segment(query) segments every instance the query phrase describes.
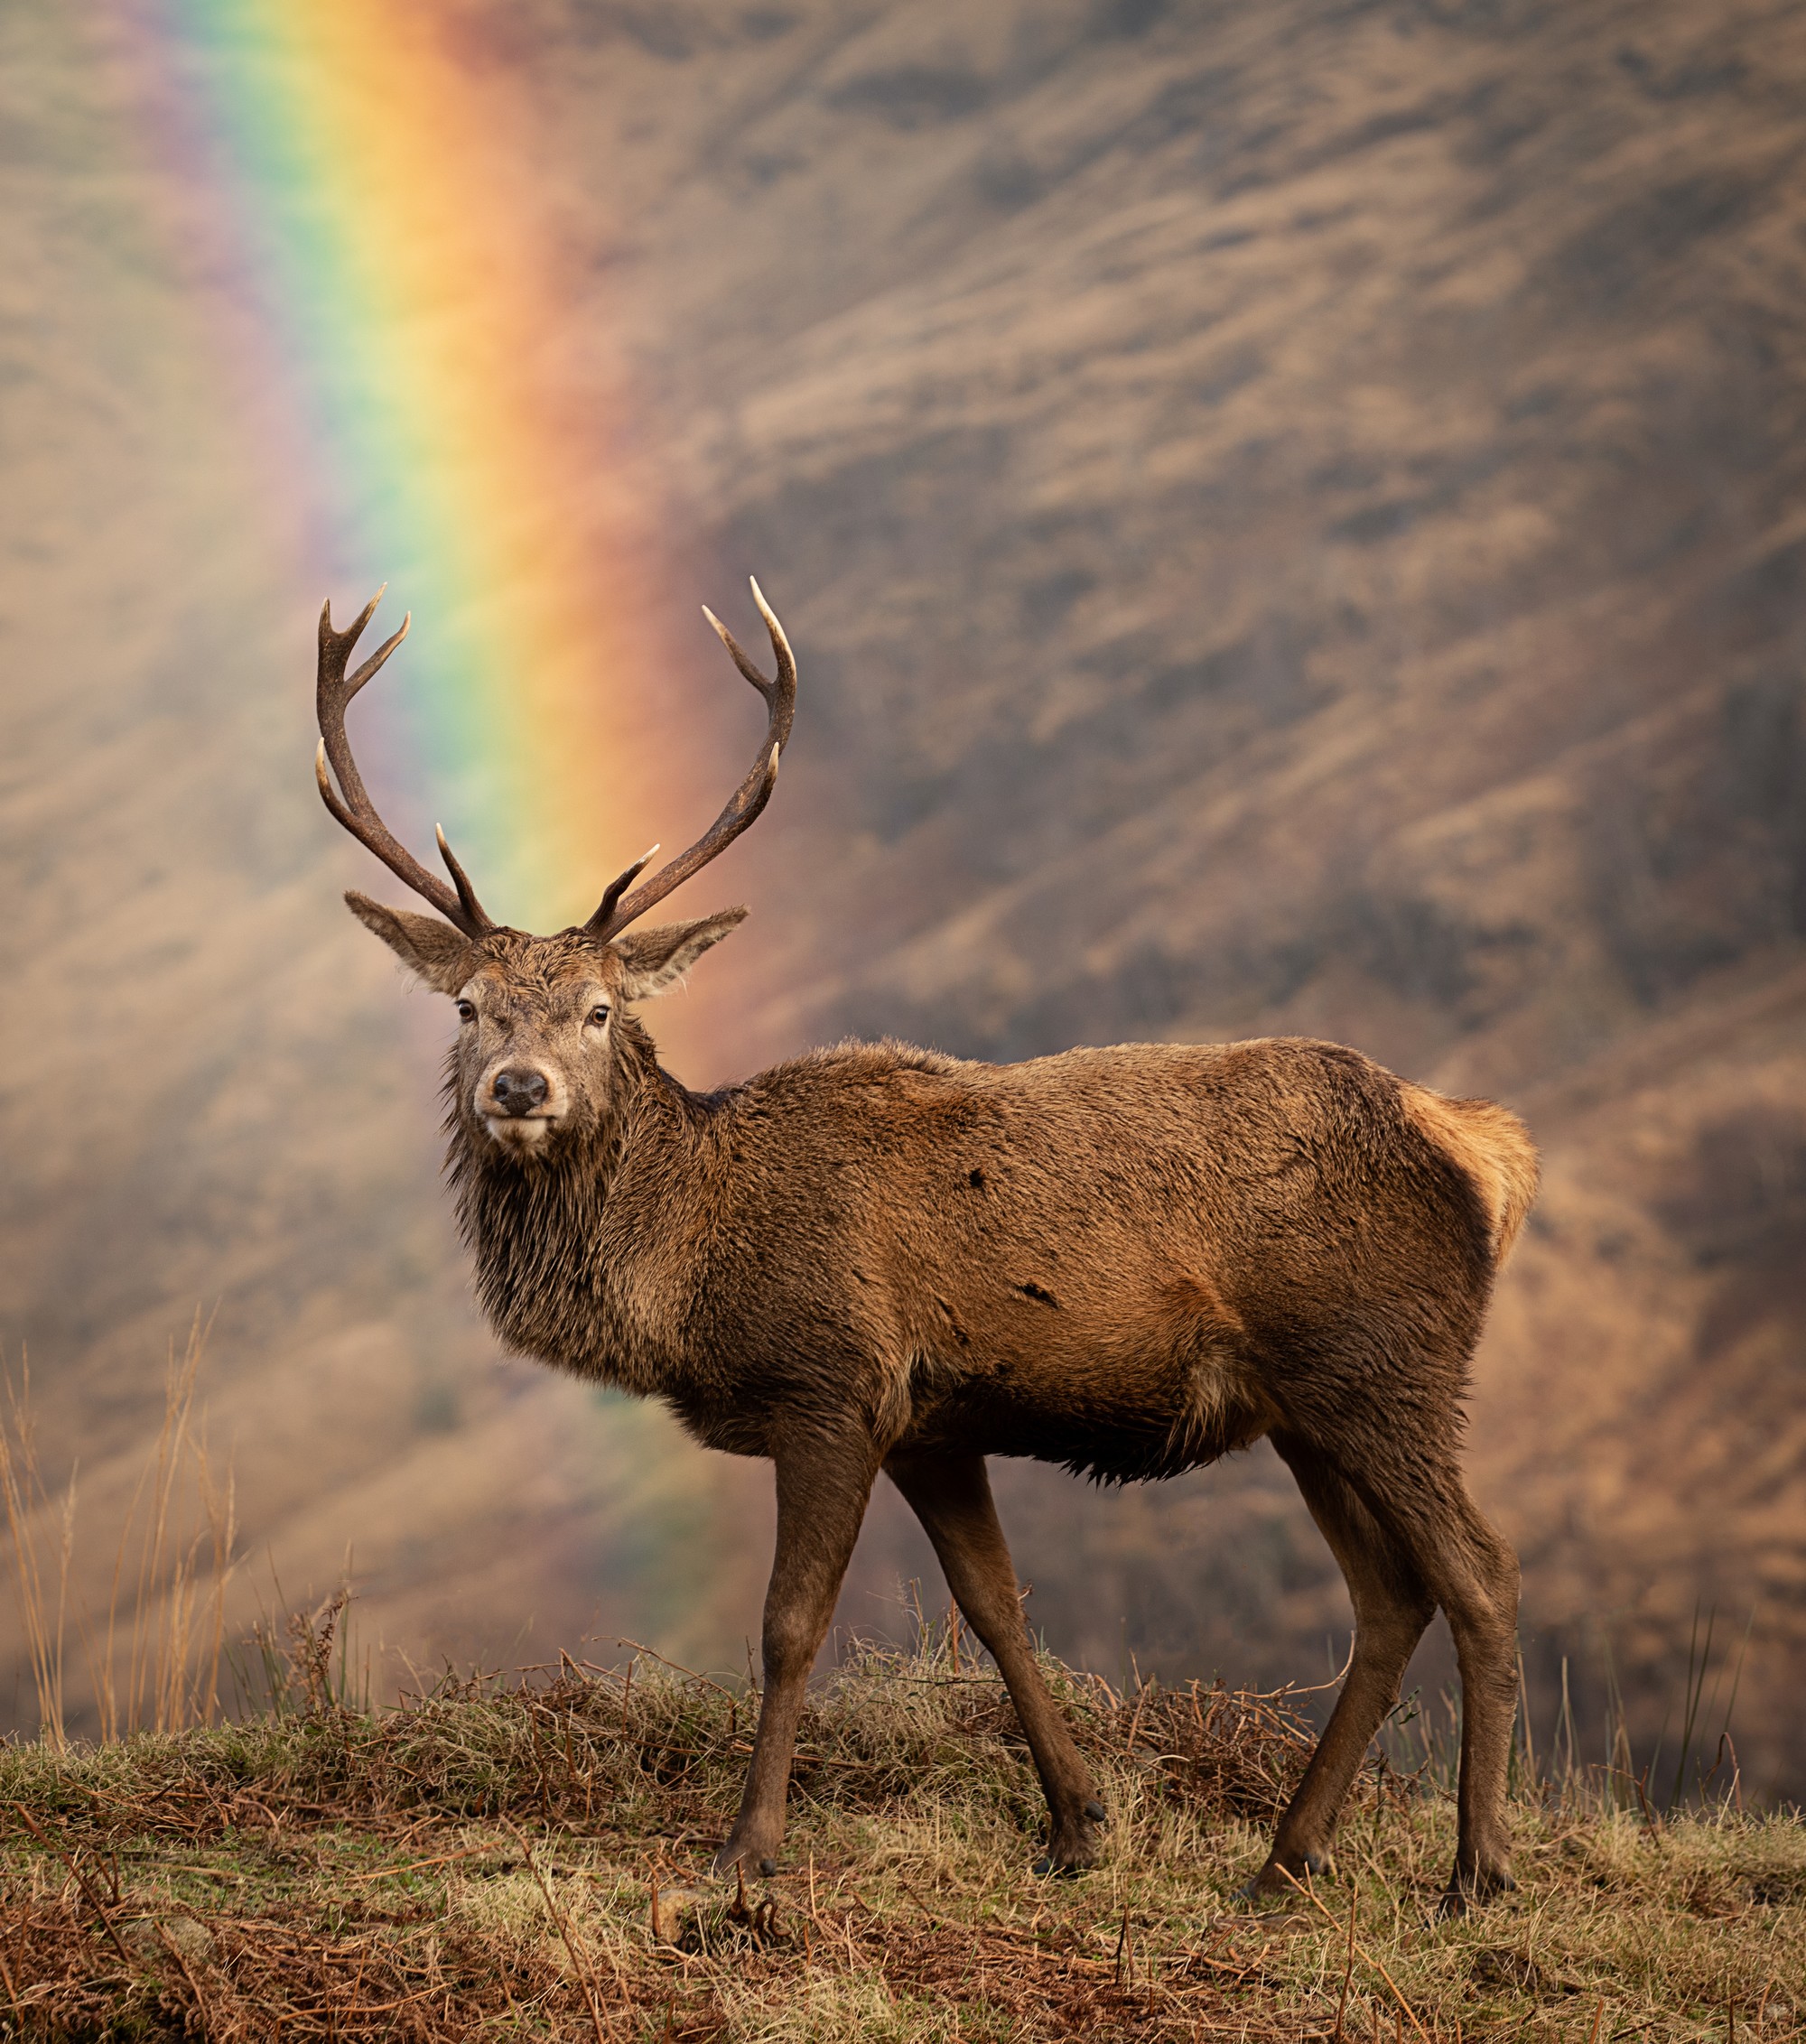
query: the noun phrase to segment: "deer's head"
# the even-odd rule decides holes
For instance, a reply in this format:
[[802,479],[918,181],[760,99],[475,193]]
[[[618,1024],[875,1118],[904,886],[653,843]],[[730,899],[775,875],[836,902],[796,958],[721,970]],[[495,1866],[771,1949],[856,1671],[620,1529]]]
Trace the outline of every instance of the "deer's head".
[[776,681],[767,680],[712,612],[703,613],[768,706],[768,729],[750,768],[704,838],[643,881],[656,845],[612,882],[586,924],[543,937],[499,925],[487,915],[441,830],[437,840],[452,884],[426,869],[388,832],[364,788],[345,734],[345,709],[406,635],[409,619],[348,678],[348,658],[377,607],[375,598],[346,631],[334,631],[328,605],[321,616],[317,700],[320,732],[315,774],[325,805],[339,822],[438,913],[393,908],[351,890],[346,903],[422,982],[455,1001],[460,1028],[452,1064],[454,1110],[469,1134],[524,1162],[551,1153],[563,1135],[591,1131],[609,1121],[620,1083],[623,1045],[638,1029],[628,1012],[633,1005],[674,987],[701,955],[739,924],[748,911],[739,906],[691,921],[630,933],[628,926],[717,855],[757,818],[771,794],[795,711],[796,667],[787,639],[755,582],[752,592],[769,632],[777,667]]

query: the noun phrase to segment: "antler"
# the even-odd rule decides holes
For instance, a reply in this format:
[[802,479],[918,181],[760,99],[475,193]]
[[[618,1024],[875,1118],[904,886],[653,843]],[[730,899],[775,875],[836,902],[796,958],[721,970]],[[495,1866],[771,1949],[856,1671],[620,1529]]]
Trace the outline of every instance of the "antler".
[[[412,614],[347,680],[347,661],[385,592],[380,588],[346,631],[332,629],[330,601],[322,608],[320,623],[316,709],[321,738],[315,758],[316,779],[325,805],[337,821],[400,878],[467,935],[476,939],[497,927],[482,907],[440,829],[436,833],[439,849],[455,886],[452,888],[415,860],[382,822],[363,785],[346,737],[344,720],[348,703],[375,675],[407,633]],[[329,759],[339,785],[336,792],[327,770]]]
[[731,655],[743,677],[764,697],[768,711],[768,730],[749,769],[707,833],[630,894],[625,893],[659,849],[656,845],[611,883],[596,911],[583,927],[585,934],[604,942],[633,922],[710,862],[759,817],[776,785],[779,756],[788,739],[795,709],[796,672],[794,656],[778,620],[753,579],[750,591],[768,628],[777,666],[777,678],[768,682],[719,619],[705,606],[703,613]]

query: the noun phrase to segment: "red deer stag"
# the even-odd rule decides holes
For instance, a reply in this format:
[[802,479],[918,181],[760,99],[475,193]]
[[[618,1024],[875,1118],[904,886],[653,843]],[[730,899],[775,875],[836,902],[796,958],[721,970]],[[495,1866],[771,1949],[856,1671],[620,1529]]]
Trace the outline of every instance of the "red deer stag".
[[1288,1464],[1346,1578],[1358,1627],[1344,1689],[1249,1894],[1271,1895],[1327,1863],[1338,1810],[1434,1610],[1451,1623],[1465,1697],[1453,1909],[1511,1885],[1504,1789],[1514,1702],[1515,1556],[1470,1500],[1458,1463],[1465,1377],[1495,1275],[1534,1195],[1536,1154],[1519,1121],[1494,1104],[1441,1097],[1337,1045],[1299,1039],[1082,1049],[1001,1067],[888,1043],[823,1049],[713,1094],[693,1094],[663,1070],[636,1008],[674,984],[746,916],[742,907],[635,932],[629,926],[718,855],[762,813],[792,724],[796,669],[780,625],[753,584],[777,665],[768,681],[712,614],[704,613],[769,713],[753,765],[704,837],[645,880],[650,852],[610,884],[586,924],[542,937],[494,924],[440,833],[449,886],[405,850],[371,805],[345,738],[345,708],[392,653],[408,622],[347,678],[347,661],[375,606],[340,633],[322,612],[318,669],[319,788],[331,814],[438,913],[403,912],[351,891],[347,905],[423,982],[454,1000],[460,1029],[448,1065],[450,1173],[483,1308],[508,1349],[666,1404],[703,1445],[775,1463],[778,1531],[763,1620],[764,1691],[747,1784],[715,1869],[774,1868],[805,1686],[880,1472],[901,1491],[930,1538],[965,1620],[997,1661],[1019,1717],[1051,1813],[1042,1872],[1092,1864],[1103,1811],[1085,1766],[1037,1669],[987,1478],[987,1455],[1034,1456],[1111,1482],[1171,1476],[1268,1437]]

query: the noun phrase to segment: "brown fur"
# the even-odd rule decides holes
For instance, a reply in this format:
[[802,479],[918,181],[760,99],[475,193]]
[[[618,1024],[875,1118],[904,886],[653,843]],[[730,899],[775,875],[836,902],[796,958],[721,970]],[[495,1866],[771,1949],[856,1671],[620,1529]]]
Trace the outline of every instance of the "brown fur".
[[1451,1098],[1408,1082],[1401,1088],[1407,1110],[1427,1136],[1459,1165],[1478,1194],[1488,1215],[1494,1255],[1500,1262],[1509,1253],[1537,1193],[1538,1176],[1537,1155],[1518,1119],[1489,1101]]
[[[1359,1631],[1345,1690],[1253,1890],[1271,1893],[1327,1860],[1336,1813],[1423,1628],[1439,1603],[1453,1625],[1466,1698],[1455,1901],[1509,1883],[1503,1796],[1514,1689],[1515,1558],[1469,1501],[1458,1469],[1461,1392],[1494,1278],[1535,1190],[1535,1151],[1511,1114],[1406,1083],[1348,1048],[1300,1039],[1083,1050],[1002,1067],[894,1045],[845,1044],[777,1067],[719,1094],[693,1095],[665,1073],[628,1003],[667,986],[744,912],[615,938],[493,932],[473,942],[438,921],[349,897],[354,911],[431,984],[470,1007],[447,1067],[451,1174],[484,1309],[507,1346],[584,1377],[663,1399],[704,1445],[776,1462],[780,1530],[765,1621],[766,1695],[744,1803],[717,1864],[768,1863],[777,1849],[801,1693],[879,1470],[889,1473],[921,1518],[970,1622],[998,1659],[1019,1711],[1052,1814],[1047,1866],[1089,1864],[1099,1810],[1088,1775],[1036,1671],[983,1469],[986,1455],[1032,1455],[1112,1482],[1171,1475],[1271,1435],[1347,1575]],[[496,1112],[498,1075],[539,1073],[556,1117],[534,1132]]]

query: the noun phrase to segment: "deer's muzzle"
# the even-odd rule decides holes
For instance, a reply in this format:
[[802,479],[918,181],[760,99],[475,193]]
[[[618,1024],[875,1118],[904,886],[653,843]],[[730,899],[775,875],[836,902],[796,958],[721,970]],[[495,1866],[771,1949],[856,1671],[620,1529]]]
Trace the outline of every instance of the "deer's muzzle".
[[530,1067],[514,1065],[497,1072],[490,1082],[492,1111],[501,1116],[524,1117],[542,1113],[548,1092],[548,1080],[545,1074]]

